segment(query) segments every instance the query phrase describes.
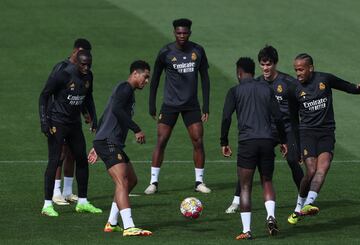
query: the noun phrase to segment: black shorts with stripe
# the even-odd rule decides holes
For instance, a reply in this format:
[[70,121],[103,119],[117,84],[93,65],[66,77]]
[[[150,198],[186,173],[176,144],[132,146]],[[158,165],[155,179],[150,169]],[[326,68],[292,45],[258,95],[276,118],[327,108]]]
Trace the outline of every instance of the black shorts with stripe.
[[130,160],[124,151],[116,145],[112,143],[107,140],[95,140],[93,143],[94,148],[97,154],[105,164],[107,169],[109,169],[113,166],[117,164],[124,163],[129,163]]

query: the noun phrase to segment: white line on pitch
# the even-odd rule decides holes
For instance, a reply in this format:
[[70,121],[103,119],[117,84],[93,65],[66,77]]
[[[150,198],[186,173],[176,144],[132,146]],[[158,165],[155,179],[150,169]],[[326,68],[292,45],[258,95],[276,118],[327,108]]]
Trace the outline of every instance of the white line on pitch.
[[[0,164],[5,163],[47,163],[47,161],[45,160],[27,160],[29,161],[23,160],[2,160],[1,159]],[[234,163],[236,162],[236,158],[235,160],[206,160],[206,163]],[[193,161],[191,160],[167,160],[163,162],[166,163],[193,163]],[[360,160],[334,160],[333,163],[360,163]],[[151,161],[149,160],[133,160],[132,163],[151,163]],[[278,160],[280,161],[275,161],[278,162],[287,162],[284,160]]]

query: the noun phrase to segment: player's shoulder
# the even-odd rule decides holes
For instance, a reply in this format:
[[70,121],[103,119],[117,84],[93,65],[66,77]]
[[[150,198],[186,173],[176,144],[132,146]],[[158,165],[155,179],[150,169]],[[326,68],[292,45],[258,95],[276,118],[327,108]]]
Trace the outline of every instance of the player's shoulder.
[[297,79],[296,79],[292,76],[286,73],[279,71],[278,72],[278,76],[280,79],[281,80],[285,82],[286,83],[292,83],[297,81]]
[[55,73],[65,69],[70,63],[71,65],[71,63],[68,59],[64,59],[66,60],[63,60],[54,65],[54,66],[52,70],[53,73]]
[[190,41],[188,42],[190,43],[188,43],[191,48],[199,51],[200,52],[205,52],[204,48],[200,44]]
[[133,90],[130,84],[126,81],[119,81],[117,85],[116,85],[114,89],[114,93],[120,93],[124,94],[131,93]]
[[170,52],[170,51],[175,49],[175,42],[170,42],[172,43],[169,43],[163,46],[159,51],[159,55],[160,55]]

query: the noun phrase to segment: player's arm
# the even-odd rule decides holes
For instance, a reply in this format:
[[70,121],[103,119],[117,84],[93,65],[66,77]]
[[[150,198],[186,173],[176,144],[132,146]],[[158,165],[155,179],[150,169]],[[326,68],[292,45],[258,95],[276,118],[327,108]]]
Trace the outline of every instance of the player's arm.
[[220,142],[222,153],[225,157],[230,157],[232,153],[231,149],[229,145],[228,137],[229,131],[231,124],[232,119],[232,115],[236,107],[236,101],[234,92],[234,88],[233,88],[229,90],[225,99],[222,116],[221,129],[221,133]]
[[360,94],[360,84],[354,84],[341,79],[331,74],[328,74],[330,86],[335,89],[343,91],[348,93],[355,94]]
[[204,115],[202,119],[205,123],[208,119],[209,111],[209,107],[210,87],[210,81],[208,73],[208,69],[209,67],[207,57],[205,52],[202,48],[202,57],[200,65],[199,71],[201,78],[202,88],[203,106],[202,110]]
[[61,81],[64,76],[62,72],[61,72],[51,76],[50,75],[39,97],[39,112],[41,128],[41,132],[45,134],[47,136],[50,132],[50,123],[48,119],[48,115],[47,115],[49,103],[50,96],[56,93],[56,91],[60,85]]
[[144,134],[138,125],[132,120],[131,116],[127,114],[124,108],[131,95],[132,91],[131,92],[132,89],[128,87],[119,87],[116,92],[114,98],[112,107],[112,111],[113,113],[116,117],[119,124],[123,125],[131,130],[135,133],[135,137],[137,142],[142,144],[145,143],[145,136]]
[[160,51],[160,52],[157,57],[155,62],[152,76],[150,85],[149,104],[149,113],[155,120],[156,118],[156,97],[161,75],[163,70],[165,66],[164,56],[164,52]]
[[292,80],[289,86],[288,93],[288,99],[290,116],[291,130],[295,137],[295,144],[297,145],[297,149],[300,149],[300,145],[299,126],[299,104],[296,95],[296,90],[297,84],[296,86],[297,81],[295,80],[296,79]]
[[280,144],[280,148],[283,155],[284,156],[286,155],[288,150],[287,147],[287,139],[285,130],[285,126],[283,122],[282,116],[279,105],[274,94],[273,90],[269,88],[270,94],[271,92],[270,99],[270,105],[271,115],[273,119],[277,129],[279,136]]
[[91,125],[90,131],[95,132],[97,128],[97,118],[95,105],[93,97],[93,79],[92,74],[90,74],[91,78],[89,82],[90,82],[90,86],[87,94],[84,101],[85,107],[90,117]]

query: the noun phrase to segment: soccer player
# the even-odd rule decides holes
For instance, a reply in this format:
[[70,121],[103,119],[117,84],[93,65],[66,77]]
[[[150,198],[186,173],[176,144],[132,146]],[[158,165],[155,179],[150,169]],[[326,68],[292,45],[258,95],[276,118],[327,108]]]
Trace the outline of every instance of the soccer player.
[[[178,19],[173,21],[175,41],[167,45],[161,49],[156,59],[152,78],[150,86],[149,107],[149,113],[155,120],[156,116],[156,95],[162,71],[166,72],[164,91],[164,99],[158,119],[157,134],[157,143],[152,156],[151,175],[150,185],[145,189],[145,194],[153,194],[158,191],[159,173],[164,157],[164,152],[168,141],[179,114],[181,114],[193,145],[193,158],[195,166],[195,191],[205,193],[210,193],[211,191],[204,183],[203,178],[204,172],[205,156],[203,142],[203,122],[207,122],[209,114],[209,90],[210,85],[208,73],[208,61],[203,47],[189,40],[192,22],[188,19]],[[200,73],[202,88],[203,100],[202,115],[198,99],[198,73]]]
[[[59,215],[54,209],[52,202],[54,183],[57,167],[59,166],[62,147],[65,139],[74,156],[76,163],[76,177],[78,185],[78,200],[75,210],[79,212],[101,213],[102,211],[88,202],[87,197],[87,193],[89,172],[87,160],[85,140],[81,125],[80,111],[82,106],[86,107],[91,118],[96,118],[96,112],[92,94],[93,84],[93,77],[90,69],[92,62],[92,57],[89,51],[81,50],[77,55],[78,62],[74,65],[69,65],[64,69],[49,77],[39,99],[39,108],[41,127],[41,131],[47,136],[48,144],[49,158],[48,165],[45,172],[45,199],[43,208],[41,213],[48,216],[57,216]],[[49,104],[51,95],[54,100]]]
[[[74,170],[74,158],[66,143],[64,143],[62,151],[60,164],[57,170],[55,180],[54,189],[54,193],[52,199],[55,204],[60,205],[69,205],[69,202],[76,202],[78,199],[77,195],[73,194],[72,186],[73,182]],[[69,64],[77,64],[77,54],[79,50],[86,50],[91,51],[91,44],[87,39],[79,38],[75,40],[72,51],[70,57],[56,64],[52,70],[50,76],[54,76],[58,72],[65,69]],[[85,122],[92,124],[91,129],[93,132],[96,128],[96,119],[92,120],[89,115],[86,111],[86,108],[83,108],[83,114],[85,118]],[[61,173],[62,169],[61,165],[65,166],[64,167],[64,179],[63,192],[61,192]],[[49,99],[52,100],[53,98]]]
[[300,143],[302,155],[306,168],[306,172],[304,178],[302,179],[295,209],[293,213],[288,218],[289,224],[296,224],[300,218],[300,216],[315,215],[319,212],[319,208],[313,205],[323,185],[332,161],[335,142],[335,124],[332,97],[332,88],[353,94],[360,94],[360,85],[356,85],[343,80],[329,73],[315,72],[312,57],[305,53],[297,55],[294,61],[294,67],[299,83],[296,90],[296,97],[299,107],[300,124],[299,122]]
[[129,129],[133,131],[137,142],[141,144],[145,144],[145,135],[138,125],[131,119],[134,113],[135,99],[135,89],[143,89],[148,82],[150,71],[150,66],[144,61],[139,60],[132,63],[130,67],[130,74],[127,81],[121,82],[114,88],[104,112],[97,132],[93,143],[94,147],[90,152],[88,158],[89,163],[95,163],[98,155],[104,162],[109,173],[115,184],[115,192],[108,222],[105,226],[104,232],[120,232],[122,230],[118,223],[119,212],[123,222],[123,236],[149,236],[153,234],[149,231],[135,227],[132,217],[129,198],[129,194],[138,181],[132,165],[128,157],[124,151],[125,143]]
[[[293,180],[298,190],[299,190],[301,181],[304,175],[303,171],[299,163],[301,158],[300,156],[298,128],[298,112],[296,106],[295,90],[297,82],[297,80],[290,76],[277,70],[278,56],[277,50],[273,47],[267,45],[258,52],[258,61],[263,74],[256,80],[267,82],[273,90],[276,98],[279,104],[287,136],[288,153],[286,157],[287,163],[291,170]],[[240,188],[238,183],[237,185],[233,201],[225,213],[235,213],[239,208],[240,202],[239,204]],[[272,124],[273,132],[273,136],[277,144],[279,143],[277,130],[275,124]]]
[[252,59],[245,57],[241,57],[237,62],[237,73],[239,80],[239,84],[231,88],[228,92],[224,104],[221,128],[221,136],[220,141],[222,153],[225,157],[231,156],[232,151],[228,141],[228,137],[232,114],[236,110],[238,122],[238,143],[237,168],[238,178],[240,182],[240,208],[243,232],[235,238],[241,240],[249,240],[253,238],[251,232],[251,196],[253,177],[257,166],[259,171],[263,190],[263,196],[267,213],[266,224],[270,235],[276,235],[278,229],[275,217],[275,192],[273,188],[272,179],[274,168],[274,145],[271,126],[272,118],[279,132],[280,148],[285,156],[287,152],[286,135],[281,113],[273,91],[266,82],[254,80],[255,64]]

